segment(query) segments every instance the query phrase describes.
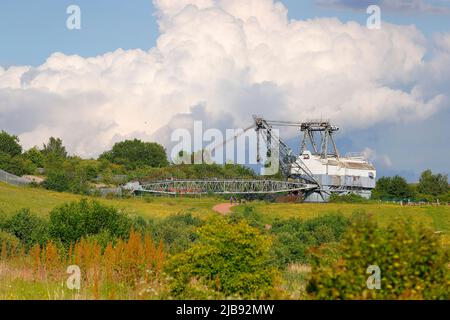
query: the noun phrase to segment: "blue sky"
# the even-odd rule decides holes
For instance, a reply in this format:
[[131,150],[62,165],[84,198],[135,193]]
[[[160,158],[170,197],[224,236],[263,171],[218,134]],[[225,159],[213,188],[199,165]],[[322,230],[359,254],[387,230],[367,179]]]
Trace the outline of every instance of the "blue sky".
[[[4,66],[15,65],[31,65],[36,66],[44,62],[52,52],[62,52],[66,54],[76,54],[86,57],[93,56],[114,50],[118,48],[128,49],[139,48],[147,50],[154,46],[158,35],[158,28],[153,3],[149,0],[133,0],[131,2],[120,0],[41,0],[31,1],[27,0],[5,0],[0,2],[0,37],[3,47],[0,51],[0,65]],[[362,24],[366,21],[367,15],[364,11],[341,8],[331,8],[315,4],[314,1],[282,0],[289,11],[289,18],[294,19],[312,19],[316,17],[336,17],[343,21],[356,21]],[[382,12],[382,19],[392,23],[409,25],[414,24],[426,35],[450,30],[450,16],[421,13],[404,13]],[[82,30],[76,31],[70,31],[64,26],[67,18],[66,9],[71,4],[79,5],[82,11]]]
[[[25,0],[8,0],[0,2],[0,37],[4,46],[0,54],[0,65],[20,65],[25,64],[38,65],[44,62],[48,56],[54,52],[58,51],[68,54],[78,54],[84,56],[93,56],[121,48],[127,49],[134,48],[150,49],[154,44],[158,33],[156,20],[153,14],[154,9],[150,0],[133,0],[133,5],[129,5],[129,1],[113,0],[86,0],[82,1],[48,0],[29,1]],[[76,4],[80,6],[82,15],[82,30],[70,31],[65,27],[67,18],[66,9],[70,4]]]
[[[148,50],[154,47],[159,36],[155,7],[150,0],[134,0],[130,1],[116,0],[2,0],[0,4],[0,66],[6,69],[12,66],[30,65],[34,67],[41,66],[54,52],[61,52],[67,55],[75,54],[84,57],[92,57],[111,52],[119,48]],[[450,121],[450,114],[448,105],[423,120],[408,122],[382,122],[366,128],[361,128],[350,131],[345,130],[339,135],[338,143],[344,152],[359,151],[368,148],[375,150],[377,155],[375,162],[381,175],[403,174],[411,181],[416,181],[422,170],[430,168],[436,171],[448,173],[450,152],[450,146],[447,125]],[[353,21],[365,26],[367,15],[364,8],[371,3],[379,4],[382,8],[382,20],[396,25],[415,25],[429,42],[437,34],[445,34],[450,32],[450,14],[437,12],[450,10],[450,0],[411,0],[411,8],[404,7],[400,10],[392,4],[406,2],[398,0],[381,0],[367,1],[345,0],[283,0],[282,3],[289,9],[289,19],[302,20],[329,17],[336,18],[344,22]],[[73,3],[81,7],[82,30],[71,31],[66,28],[66,8]],[[35,123],[26,129],[28,122],[19,126],[9,121],[0,119],[0,125],[16,134],[30,134],[40,123]],[[0,90],[0,117],[16,119],[9,109],[8,102],[3,101]],[[448,81],[436,82],[442,95],[450,95]],[[403,92],[409,93],[413,84],[406,81],[401,84]],[[45,89],[41,94],[44,102],[55,97],[47,97]],[[255,87],[241,89],[249,95]],[[426,79],[416,80],[423,88]],[[74,137],[69,143],[77,145]],[[42,132],[53,132],[50,127]],[[386,84],[394,88],[398,84]],[[254,100],[265,100],[264,96]],[[252,96],[244,99],[252,101]],[[2,80],[0,71],[0,89]],[[110,125],[103,123],[100,127]],[[8,93],[5,97],[13,97]]]

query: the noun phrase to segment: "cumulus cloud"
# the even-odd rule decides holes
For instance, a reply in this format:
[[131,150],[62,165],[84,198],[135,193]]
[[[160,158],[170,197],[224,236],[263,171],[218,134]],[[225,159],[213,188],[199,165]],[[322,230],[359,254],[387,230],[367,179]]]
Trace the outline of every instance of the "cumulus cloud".
[[450,14],[450,4],[447,0],[435,1],[434,2],[425,0],[354,0],[315,0],[315,3],[322,6],[359,10],[365,10],[370,5],[379,5],[384,10],[392,12],[411,13],[420,13],[443,14]]
[[137,136],[146,139],[156,139],[167,144],[168,133],[176,127],[185,126],[193,119],[208,119],[210,126],[247,127],[253,114],[262,114],[268,118],[304,120],[310,118],[323,117],[349,129],[366,128],[382,122],[412,121],[429,117],[442,107],[448,91],[428,90],[432,82],[437,88],[448,76],[443,74],[439,77],[433,71],[449,60],[448,39],[446,35],[436,39],[432,61],[423,59],[429,50],[425,37],[414,26],[400,26],[384,23],[382,30],[370,30],[355,22],[343,23],[337,19],[287,20],[287,10],[281,3],[265,0],[154,0],[161,32],[155,47],[148,51],[121,49],[95,57],[85,58],[54,53],[39,67],[18,66],[0,70],[0,126],[19,135],[26,147],[39,145],[51,135],[62,137],[70,151],[83,156],[95,156],[120,139]]
[[364,156],[370,161],[378,163],[385,167],[389,168],[392,167],[392,162],[389,156],[384,154],[381,155],[376,152],[377,151],[371,148],[367,147],[366,147],[363,152]]

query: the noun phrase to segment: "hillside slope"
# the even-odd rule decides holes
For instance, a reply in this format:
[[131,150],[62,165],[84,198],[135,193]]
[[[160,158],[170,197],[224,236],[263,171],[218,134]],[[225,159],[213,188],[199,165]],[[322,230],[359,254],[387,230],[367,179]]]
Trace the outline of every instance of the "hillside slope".
[[188,212],[204,216],[213,213],[212,207],[223,200],[210,197],[198,198],[152,198],[146,199],[138,197],[127,199],[109,199],[88,197],[67,193],[61,193],[49,191],[40,188],[24,187],[18,187],[0,183],[0,211],[9,215],[22,208],[28,208],[37,214],[45,216],[55,207],[66,202],[75,201],[84,198],[90,198],[95,199],[105,204],[117,207],[131,214],[139,215],[145,217],[154,217],[158,218],[173,214]]

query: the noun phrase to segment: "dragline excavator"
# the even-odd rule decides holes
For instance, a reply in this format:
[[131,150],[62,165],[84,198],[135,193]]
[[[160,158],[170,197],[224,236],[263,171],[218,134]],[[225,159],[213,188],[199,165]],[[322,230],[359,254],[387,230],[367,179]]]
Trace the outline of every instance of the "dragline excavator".
[[[269,176],[281,172],[284,180],[243,180],[221,181],[217,179],[212,180],[186,181],[175,180],[151,182],[144,185],[139,184],[127,186],[130,190],[141,192],[176,194],[205,194],[209,193],[226,194],[235,194],[299,192],[303,193],[305,202],[327,202],[332,194],[344,195],[352,193],[370,199],[372,189],[375,187],[376,169],[363,155],[354,153],[343,156],[339,152],[333,135],[340,129],[326,120],[313,120],[305,122],[280,121],[268,120],[260,116],[253,116],[253,124],[227,140],[203,151],[202,157],[209,156],[206,152],[210,152],[209,157],[218,148],[223,148],[227,143],[252,129],[256,130],[257,154],[257,159],[260,164],[265,159],[264,167],[271,173],[265,172]],[[299,129],[301,138],[299,148],[301,153],[297,155],[279,135],[275,127],[293,127]],[[261,139],[266,145],[266,156],[262,158],[261,147]]]
[[[259,164],[263,159],[261,151],[261,138],[266,146],[266,160],[265,167],[270,167],[275,161],[285,180],[305,184],[305,202],[326,202],[333,193],[341,195],[353,193],[370,199],[371,191],[375,186],[376,169],[363,155],[355,153],[341,156],[335,143],[334,134],[340,129],[326,120],[315,120],[303,122],[268,120],[261,116],[253,116],[254,124],[224,142],[217,145],[210,150],[211,152],[217,148],[222,147],[230,141],[252,129],[256,129],[257,139],[257,160]],[[300,144],[300,155],[296,154],[278,134],[275,127],[293,127],[298,128],[302,137]]]
[[[305,122],[277,121],[265,119],[259,116],[253,116],[257,134],[257,157],[259,162],[261,158],[260,143],[261,136],[266,143],[268,159],[272,155],[273,149],[277,151],[280,170],[286,180],[297,181],[317,186],[308,190],[305,195],[305,201],[318,202],[328,201],[331,194],[335,193],[340,195],[354,193],[366,198],[370,198],[371,190],[375,187],[376,169],[363,155],[355,153],[341,156],[335,143],[334,134],[339,128],[330,124],[327,120],[316,120]],[[278,136],[274,134],[274,127],[297,127],[303,135],[300,145],[300,155],[295,154],[291,148]]]

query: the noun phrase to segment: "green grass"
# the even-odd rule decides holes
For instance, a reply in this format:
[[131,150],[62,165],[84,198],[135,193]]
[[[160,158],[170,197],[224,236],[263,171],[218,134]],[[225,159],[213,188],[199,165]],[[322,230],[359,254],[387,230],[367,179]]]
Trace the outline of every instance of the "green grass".
[[[18,268],[18,270],[8,270],[14,274],[0,273],[0,300],[91,300],[96,299],[95,295],[91,287],[90,288],[82,287],[80,291],[67,289],[65,276],[61,281],[54,280],[33,280],[25,277],[17,271],[22,269]],[[119,284],[114,284],[107,287],[101,287],[99,291],[99,295],[98,299],[122,299],[126,300],[147,299],[146,296],[140,297],[132,290]],[[0,272],[2,269],[2,264],[0,264]],[[113,296],[110,292],[114,292]],[[24,270],[26,275],[27,270]],[[28,271],[30,274],[32,271]]]
[[0,289],[0,300],[32,300],[36,299],[45,300],[70,300],[75,298],[76,296],[74,292],[68,290],[64,285],[64,283],[49,282],[41,282],[18,279],[9,279],[5,280],[0,278],[2,285]]
[[129,214],[145,217],[160,218],[170,215],[180,213],[191,212],[196,215],[203,216],[207,216],[213,213],[212,207],[216,204],[224,201],[213,197],[191,198],[182,197],[172,198],[144,198],[138,197],[127,199],[107,199],[82,196],[66,193],[53,192],[38,188],[26,187],[18,187],[0,183],[0,212],[10,215],[22,208],[28,208],[35,213],[42,216],[46,216],[53,208],[67,202],[79,200],[83,198],[95,199],[107,205],[114,206],[124,211]]
[[[363,210],[374,215],[381,226],[385,225],[397,217],[405,217],[419,223],[427,225],[438,231],[443,231],[446,236],[450,235],[450,206],[402,206],[395,204],[378,203],[374,202],[358,204],[335,203],[321,204],[269,203],[258,201],[251,204],[258,212],[262,214],[265,222],[269,224],[278,218],[289,218],[294,217],[304,219],[309,219],[329,213],[334,213],[338,211],[347,216],[358,210]],[[127,199],[114,199],[94,198],[102,203],[116,207],[128,213],[145,217],[161,218],[173,214],[191,212],[195,215],[205,217],[214,214],[212,207],[216,204],[226,201],[218,197],[206,197],[196,198],[188,197],[166,198],[145,198],[138,197]],[[45,216],[55,207],[66,202],[80,200],[83,196],[66,193],[53,192],[37,188],[11,186],[0,182],[0,211],[9,215],[22,208],[28,208],[37,214]],[[244,206],[238,206],[233,210],[242,210]]]
[[[340,212],[346,216],[351,216],[355,211],[362,210],[373,215],[382,227],[398,217],[403,217],[428,226],[435,230],[443,232],[443,240],[446,246],[450,247],[450,206],[402,206],[394,204],[386,204],[373,202],[358,204],[335,203],[321,204],[267,203],[262,201],[258,201],[250,204],[261,214],[265,223],[270,224],[276,219],[297,218],[305,220],[330,213]],[[108,199],[88,197],[121,209],[127,213],[149,218],[162,218],[173,214],[190,212],[199,217],[208,217],[215,214],[211,208],[216,204],[226,202],[223,198],[215,197],[190,198],[186,197],[168,198],[150,198]],[[23,272],[16,275],[0,263],[0,299],[93,299],[92,292],[83,292],[78,295],[66,289],[63,283],[49,281],[37,282],[26,279]],[[54,207],[70,201],[76,201],[85,197],[67,193],[53,192],[38,188],[12,186],[0,183],[0,211],[10,215],[22,208],[28,208],[37,214],[45,217]],[[309,273],[308,266],[293,265],[283,271],[280,287],[290,293],[290,298],[301,299],[306,298],[305,287],[306,279]],[[116,288],[116,298],[136,298],[124,289]],[[243,210],[244,206],[233,207],[233,211]],[[109,298],[109,292],[100,294],[102,298]]]
[[[315,203],[268,203],[261,201],[250,204],[255,207],[256,211],[261,214],[264,223],[271,224],[277,219],[296,218],[305,220],[321,216],[326,214],[339,212],[348,217],[358,210],[364,210],[365,212],[373,215],[380,226],[387,226],[390,222],[399,217],[405,218],[418,224],[422,224],[442,233],[442,243],[446,248],[450,248],[450,206],[446,205],[436,206],[403,206],[396,204],[392,204],[372,202],[357,204],[335,203],[325,203],[319,204]],[[243,210],[244,206],[233,207],[233,210]]]
[[[450,234],[450,206],[402,206],[395,204],[378,203],[373,202],[358,204],[332,203],[323,204],[303,203],[267,203],[260,201],[252,203],[258,213],[262,214],[265,223],[271,224],[276,218],[288,218],[311,219],[329,213],[341,212],[344,216],[349,216],[356,211],[363,210],[368,213],[372,214],[381,226],[385,226],[391,221],[398,217],[405,217],[414,221],[431,227],[437,231],[442,231],[447,234]],[[243,210],[244,207],[235,207],[234,210]]]

